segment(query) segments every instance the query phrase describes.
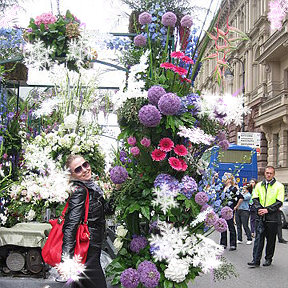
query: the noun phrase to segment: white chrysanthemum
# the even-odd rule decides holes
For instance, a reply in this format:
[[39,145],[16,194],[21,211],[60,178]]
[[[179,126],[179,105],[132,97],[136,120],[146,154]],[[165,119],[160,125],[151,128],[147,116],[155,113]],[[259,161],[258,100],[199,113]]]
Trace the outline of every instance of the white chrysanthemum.
[[79,280],[80,274],[82,274],[85,270],[85,265],[81,263],[81,258],[76,255],[71,260],[69,256],[63,256],[63,261],[56,265],[56,268],[58,272],[64,279],[76,281]]
[[166,278],[177,283],[183,282],[186,278],[186,276],[189,272],[189,262],[184,260],[185,259],[177,259],[173,258],[169,263],[167,269],[165,269],[164,273]]
[[[241,125],[243,120],[243,115],[250,113],[250,108],[244,105],[243,104],[243,95],[236,95],[228,94],[221,95],[204,92],[201,97],[200,106],[200,111],[199,115],[207,115],[211,120],[220,121],[224,124],[229,124],[233,123],[237,125]],[[221,116],[219,119],[219,114]]]
[[37,38],[33,44],[32,43],[28,43],[25,45],[24,56],[25,61],[24,59],[26,65],[34,68],[41,69],[45,68],[50,67],[52,63],[51,60],[50,55],[52,55],[54,51],[54,48],[50,47],[46,48],[44,42],[41,40]]
[[61,100],[56,97],[52,98],[45,99],[42,103],[41,102],[40,108],[34,111],[33,114],[36,118],[40,118],[42,116],[47,116],[51,115],[54,110],[58,108],[59,103],[61,103]]
[[188,250],[191,249],[191,238],[188,231],[186,227],[180,227],[176,228],[171,224],[164,222],[158,221],[158,227],[160,230],[160,235],[154,235],[153,233],[149,239],[150,245],[153,251],[153,256],[156,261],[161,261],[165,260],[168,262],[174,258],[179,258],[179,255],[185,255]]
[[34,210],[30,209],[28,213],[26,214],[25,219],[29,220],[27,221],[32,221],[35,217],[36,216],[36,212]]
[[192,143],[199,144],[203,143],[204,144],[209,145],[213,142],[215,137],[212,136],[207,134],[201,129],[198,127],[187,128],[184,126],[180,126],[179,129],[180,130],[177,134],[181,137],[184,137],[189,139]]
[[157,187],[152,189],[153,194],[157,197],[153,199],[151,203],[154,206],[160,206],[160,207],[164,214],[165,216],[170,209],[178,207],[178,204],[175,198],[178,194],[179,192],[180,191],[176,189],[172,190],[169,189],[169,186],[164,184],[165,185],[161,185],[161,187]]
[[205,274],[209,272],[213,269],[217,269],[222,263],[220,260],[220,256],[223,254],[224,250],[223,246],[220,245],[216,243],[211,239],[204,236],[200,234],[195,235],[201,240],[197,242],[195,242],[193,247],[189,252],[192,258],[192,262],[194,267],[199,266]]
[[214,208],[210,207],[205,210],[199,213],[196,218],[192,221],[190,225],[191,227],[195,227],[198,224],[204,222],[207,215],[208,214],[212,211],[214,210],[212,209]]
[[64,119],[64,124],[65,128],[70,129],[72,129],[76,127],[77,125],[78,118],[75,114],[71,114],[67,116]]
[[[145,81],[137,79],[138,78],[137,74],[144,71],[148,68],[148,61],[149,51],[146,52],[146,53],[142,55],[140,59],[140,63],[135,65],[130,68],[130,72],[126,84],[126,80],[124,81],[120,87],[119,92],[116,93],[112,99],[114,105],[114,109],[117,110],[127,99],[136,98],[147,98],[147,90],[146,92],[144,88],[145,84]],[[128,88],[124,91],[127,83]]]

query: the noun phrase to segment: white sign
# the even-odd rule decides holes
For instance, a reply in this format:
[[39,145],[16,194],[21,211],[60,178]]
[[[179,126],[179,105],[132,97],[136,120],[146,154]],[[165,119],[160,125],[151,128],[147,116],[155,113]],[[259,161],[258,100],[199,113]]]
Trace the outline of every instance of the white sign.
[[250,132],[238,132],[237,135],[237,145],[248,146],[256,149],[258,156],[260,153],[261,134],[262,133]]

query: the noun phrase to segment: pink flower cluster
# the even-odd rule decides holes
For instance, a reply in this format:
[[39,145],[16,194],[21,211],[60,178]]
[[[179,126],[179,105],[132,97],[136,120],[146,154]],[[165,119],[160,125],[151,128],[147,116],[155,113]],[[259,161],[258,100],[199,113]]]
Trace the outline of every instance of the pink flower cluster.
[[[156,148],[151,154],[152,159],[155,161],[161,161],[165,159],[167,155],[166,153],[170,152],[173,150],[176,155],[179,156],[186,156],[188,153],[187,148],[183,145],[178,144],[175,146],[173,141],[169,138],[162,138],[159,143],[159,148]],[[181,171],[185,171],[189,167],[188,166],[184,159],[183,159],[176,157],[169,157],[168,161],[170,165],[174,170]]]
[[[191,83],[191,80],[184,77],[189,72],[184,68],[180,67],[169,62],[165,62],[160,64],[160,67],[169,70],[171,70],[181,76],[185,82],[187,82]],[[179,59],[187,64],[192,64],[194,63],[192,59],[189,57],[185,55],[186,54],[180,51],[175,51],[171,53],[171,57],[174,58]]]
[[[129,136],[127,139],[127,143],[131,146],[132,146],[130,150],[131,154],[135,157],[139,155],[140,153],[140,149],[136,146],[137,140],[134,136]],[[145,147],[149,147],[151,144],[151,140],[145,137],[143,137],[141,141],[140,140],[141,145]]]
[[42,24],[44,24],[46,31],[48,28],[48,24],[52,24],[56,22],[57,20],[57,18],[51,13],[45,13],[41,14],[42,15],[36,17],[35,19],[35,23],[38,27],[39,26]]

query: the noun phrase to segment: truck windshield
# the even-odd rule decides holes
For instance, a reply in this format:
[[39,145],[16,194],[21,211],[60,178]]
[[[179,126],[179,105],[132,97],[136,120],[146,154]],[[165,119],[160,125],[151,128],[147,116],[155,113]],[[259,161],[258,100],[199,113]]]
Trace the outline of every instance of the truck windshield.
[[219,163],[242,163],[251,164],[252,159],[251,155],[251,151],[239,150],[228,150],[220,152],[218,158]]

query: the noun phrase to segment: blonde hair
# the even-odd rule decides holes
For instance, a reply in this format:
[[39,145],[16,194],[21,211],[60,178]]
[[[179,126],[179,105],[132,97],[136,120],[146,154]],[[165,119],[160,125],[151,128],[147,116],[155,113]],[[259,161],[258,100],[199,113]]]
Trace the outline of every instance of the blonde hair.
[[73,161],[78,158],[82,158],[84,157],[78,154],[71,154],[67,157],[65,165],[66,169],[69,169],[70,171],[70,166]]
[[226,183],[228,181],[226,180],[231,180],[231,184],[234,186],[236,182],[235,179],[235,178],[232,173],[225,172],[223,176],[222,177],[222,181]]

